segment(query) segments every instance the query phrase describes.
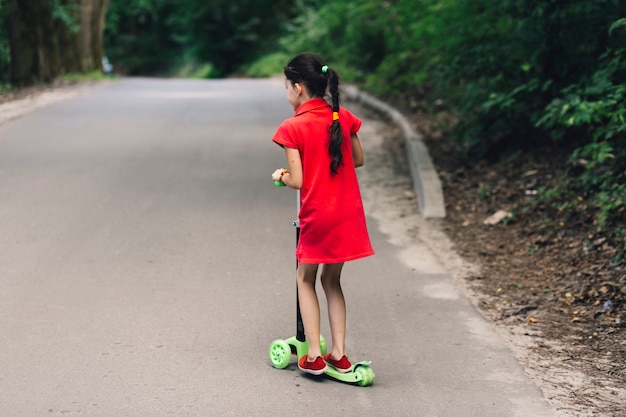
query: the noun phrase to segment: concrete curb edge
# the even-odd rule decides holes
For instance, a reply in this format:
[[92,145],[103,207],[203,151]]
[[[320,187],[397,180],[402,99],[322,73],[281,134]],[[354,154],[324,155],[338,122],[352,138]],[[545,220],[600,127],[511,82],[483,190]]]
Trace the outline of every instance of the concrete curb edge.
[[423,218],[445,218],[445,207],[441,183],[426,146],[423,141],[422,135],[412,129],[407,119],[398,111],[389,105],[374,97],[360,90],[356,87],[343,85],[344,97],[362,104],[380,113],[399,127],[406,144],[410,169],[414,187],[419,203],[419,208]]

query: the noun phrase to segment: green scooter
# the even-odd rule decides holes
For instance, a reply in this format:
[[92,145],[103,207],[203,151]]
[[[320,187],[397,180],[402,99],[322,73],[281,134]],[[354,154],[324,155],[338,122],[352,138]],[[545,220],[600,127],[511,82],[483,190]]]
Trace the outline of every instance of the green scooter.
[[[308,343],[306,340],[299,304],[297,300],[297,328],[296,335],[287,339],[277,339],[272,342],[269,349],[269,359],[272,366],[278,369],[285,369],[291,362],[292,356],[295,355],[297,359],[308,353]],[[372,385],[375,375],[370,366],[372,361],[361,361],[353,364],[351,371],[343,373],[328,365],[324,374],[331,378],[342,382],[364,386]],[[320,336],[320,345],[323,356],[327,351],[326,341],[323,336]],[[297,220],[292,223],[296,228],[296,244],[299,238],[300,230],[299,221]],[[300,203],[300,192],[298,189],[297,194],[297,213],[299,213]],[[282,183],[276,182],[276,186],[282,186]]]

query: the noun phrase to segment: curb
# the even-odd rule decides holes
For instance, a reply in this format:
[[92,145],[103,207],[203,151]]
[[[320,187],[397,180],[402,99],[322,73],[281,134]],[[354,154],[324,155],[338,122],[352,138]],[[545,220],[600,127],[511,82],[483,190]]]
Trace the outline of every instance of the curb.
[[423,218],[444,218],[446,214],[442,188],[440,180],[431,159],[427,148],[423,141],[422,135],[414,131],[405,117],[397,110],[376,98],[359,90],[356,86],[343,86],[343,93],[349,99],[362,104],[369,108],[374,110],[386,117],[399,127],[406,144],[409,164],[415,192],[418,198],[420,211]]

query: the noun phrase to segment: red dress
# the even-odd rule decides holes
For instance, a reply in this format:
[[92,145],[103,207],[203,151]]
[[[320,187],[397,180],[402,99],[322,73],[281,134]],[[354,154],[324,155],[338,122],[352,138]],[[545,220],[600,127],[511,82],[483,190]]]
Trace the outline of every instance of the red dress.
[[303,171],[303,181],[301,191],[301,207],[298,215],[301,229],[296,254],[299,263],[308,264],[328,264],[345,262],[374,254],[370,241],[352,153],[351,135],[357,132],[361,126],[361,120],[344,108],[340,108],[339,119],[343,134],[342,150],[344,163],[338,169],[338,174],[332,174],[330,168],[331,158],[328,151],[329,138],[329,128],[332,122],[332,110],[325,100],[318,97],[304,103],[297,109],[294,116],[284,121],[279,127],[273,138],[274,143],[298,150],[302,161]]

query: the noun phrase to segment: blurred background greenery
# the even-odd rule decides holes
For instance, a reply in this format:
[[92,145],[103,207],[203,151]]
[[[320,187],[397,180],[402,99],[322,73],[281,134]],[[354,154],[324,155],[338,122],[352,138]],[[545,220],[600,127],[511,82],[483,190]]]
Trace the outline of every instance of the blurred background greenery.
[[[374,0],[81,0],[0,0],[0,93],[20,85],[52,81],[55,77],[74,72],[92,73],[104,54],[113,63],[116,74],[129,75],[209,78],[241,76],[264,77],[280,74],[290,56],[303,51],[316,51],[347,80],[380,97],[404,106],[407,111],[451,114],[450,136],[469,159],[477,157],[497,158],[506,150],[528,151],[549,141],[571,148],[571,163],[580,168],[577,175],[564,178],[563,189],[553,193],[561,205],[580,197],[597,209],[599,227],[613,227],[623,240],[626,233],[626,0]],[[41,40],[23,41],[35,28],[54,41],[57,51],[78,44],[79,66],[66,57],[24,64],[25,54],[15,52],[48,45]],[[97,12],[87,17],[84,8],[88,5]],[[56,60],[60,62],[53,71],[44,70]],[[86,59],[86,44],[93,50]]]

